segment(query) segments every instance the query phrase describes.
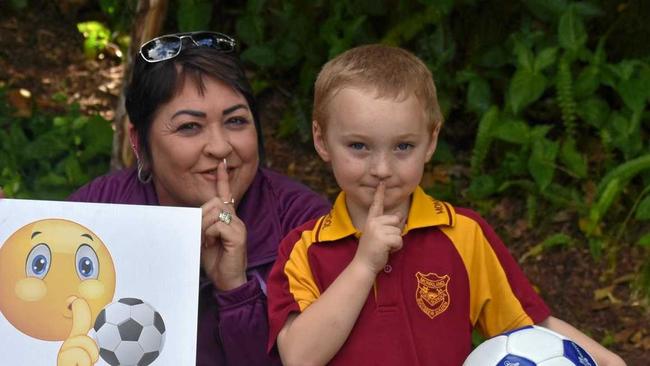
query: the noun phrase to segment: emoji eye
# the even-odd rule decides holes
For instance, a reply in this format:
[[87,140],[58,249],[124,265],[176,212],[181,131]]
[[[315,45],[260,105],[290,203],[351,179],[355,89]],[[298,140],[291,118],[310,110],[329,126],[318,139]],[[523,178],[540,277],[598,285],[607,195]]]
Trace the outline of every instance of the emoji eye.
[[42,243],[37,245],[32,249],[28,255],[26,263],[26,275],[29,277],[34,277],[42,279],[46,276],[49,270],[51,261],[51,253],[49,248],[46,244]]
[[79,247],[76,253],[76,259],[75,259],[77,274],[81,280],[94,279],[98,278],[99,270],[99,264],[96,252],[89,245],[85,244]]

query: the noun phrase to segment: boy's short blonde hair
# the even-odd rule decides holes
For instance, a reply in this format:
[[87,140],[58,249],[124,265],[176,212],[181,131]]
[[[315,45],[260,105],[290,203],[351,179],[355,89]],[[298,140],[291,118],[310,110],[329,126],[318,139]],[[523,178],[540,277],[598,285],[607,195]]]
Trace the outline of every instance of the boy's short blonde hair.
[[423,106],[424,110],[430,121],[430,128],[438,127],[442,124],[443,119],[438,102],[435,84],[431,73],[425,64],[417,57],[411,53],[401,48],[378,44],[372,44],[353,48],[332,59],[323,66],[316,80],[313,111],[313,120],[317,121],[322,129],[326,129],[327,113],[327,106],[338,91],[348,87],[367,89],[375,92],[378,98],[393,98],[399,100],[406,99],[413,93]]

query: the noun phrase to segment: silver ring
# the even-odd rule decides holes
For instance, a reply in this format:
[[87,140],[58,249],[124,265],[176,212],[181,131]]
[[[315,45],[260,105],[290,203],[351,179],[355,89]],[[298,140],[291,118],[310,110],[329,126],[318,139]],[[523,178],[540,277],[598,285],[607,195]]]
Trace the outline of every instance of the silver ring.
[[229,204],[234,205],[235,201],[234,197],[233,199],[232,197],[230,201],[223,201],[224,204]]
[[232,215],[230,212],[226,211],[221,211],[218,216],[217,219],[217,220],[222,222],[228,225],[231,223],[232,219]]

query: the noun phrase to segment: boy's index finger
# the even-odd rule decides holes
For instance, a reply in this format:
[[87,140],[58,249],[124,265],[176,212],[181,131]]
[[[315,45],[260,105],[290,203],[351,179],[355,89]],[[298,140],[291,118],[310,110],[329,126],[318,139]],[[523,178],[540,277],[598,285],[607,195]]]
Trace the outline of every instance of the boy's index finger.
[[382,180],[378,185],[376,189],[373,197],[373,201],[369,209],[368,214],[368,218],[373,217],[378,217],[384,214],[384,202],[385,188],[385,184]]
[[229,184],[229,179],[227,171],[227,164],[225,158],[220,162],[217,168],[217,194],[220,198],[226,202],[232,198]]

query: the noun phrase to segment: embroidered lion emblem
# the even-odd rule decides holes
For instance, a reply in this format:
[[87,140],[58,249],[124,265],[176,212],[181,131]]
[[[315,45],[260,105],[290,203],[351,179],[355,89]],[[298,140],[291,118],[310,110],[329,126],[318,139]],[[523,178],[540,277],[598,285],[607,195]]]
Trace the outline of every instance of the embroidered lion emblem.
[[449,275],[440,276],[434,273],[424,274],[420,272],[416,272],[416,277],[418,284],[416,292],[416,302],[421,310],[432,319],[442,313],[449,307],[450,301],[450,297],[448,291],[448,284],[450,279]]

